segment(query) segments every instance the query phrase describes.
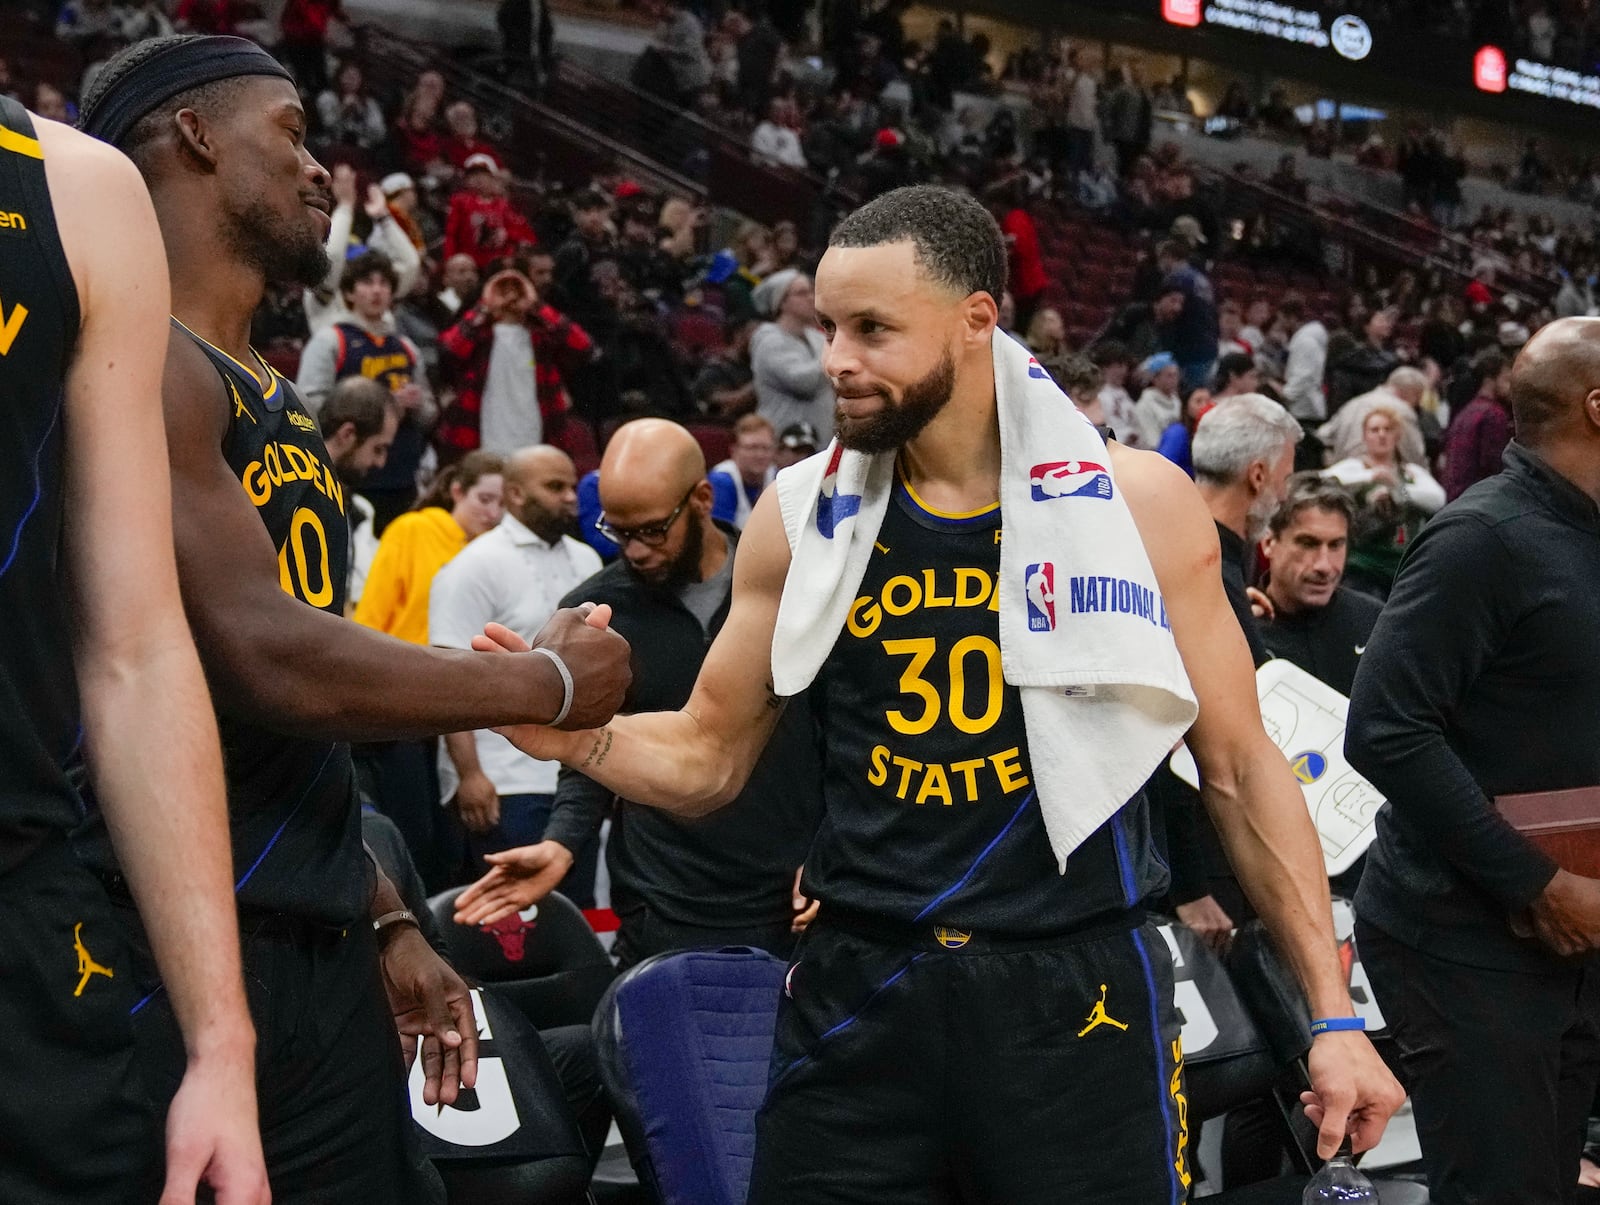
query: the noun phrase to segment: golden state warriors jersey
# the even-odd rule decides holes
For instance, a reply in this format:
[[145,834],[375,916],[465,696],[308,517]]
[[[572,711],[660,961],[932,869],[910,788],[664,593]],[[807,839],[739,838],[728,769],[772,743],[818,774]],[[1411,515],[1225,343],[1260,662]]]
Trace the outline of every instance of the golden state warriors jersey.
[[[217,699],[240,904],[342,926],[366,910],[366,881],[353,768],[348,744],[286,735],[230,713],[225,699]],[[349,543],[346,496],[316,424],[288,382],[258,359],[253,367],[239,362],[174,321],[173,338],[191,338],[207,355],[223,380],[230,416],[221,451],[274,544],[280,588],[304,604],[342,617],[345,602]],[[243,614],[239,623],[257,622]]]
[[1053,934],[1114,918],[1164,890],[1168,876],[1151,843],[1147,804],[1139,794],[1069,857],[1065,876],[1058,872],[1034,790],[1019,690],[1003,681],[999,644],[998,591],[1002,529],[999,505],[971,515],[945,515],[924,506],[903,482],[897,485],[848,620],[813,687],[813,708],[822,721],[825,815],[805,870],[808,893],[824,902],[894,921],[1018,935]]
[[71,640],[72,626],[61,546],[64,478],[63,391],[81,323],[78,297],[53,215],[42,149],[27,111],[0,95],[0,625],[5,633],[0,640],[0,873],[19,863],[50,834],[63,832],[79,821],[81,807],[64,768],[75,754],[81,734]]

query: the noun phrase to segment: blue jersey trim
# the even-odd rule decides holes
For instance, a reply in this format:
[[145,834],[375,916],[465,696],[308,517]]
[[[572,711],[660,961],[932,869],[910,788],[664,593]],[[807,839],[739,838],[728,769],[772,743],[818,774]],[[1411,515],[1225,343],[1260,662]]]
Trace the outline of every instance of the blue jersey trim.
[[981,865],[1013,828],[1035,797],[1035,793],[1031,790],[1002,829],[980,853],[962,877],[922,909],[914,920],[918,922],[926,919],[933,910],[967,885]]
[[1131,935],[1140,959],[1148,995],[1152,1040],[1156,1054],[1157,1098],[1163,1124],[1163,1158],[1168,1160],[1171,1186],[1170,1205],[1179,1205],[1187,1198],[1181,1190],[1176,1167],[1171,1165],[1169,1154],[1173,1148],[1173,1134],[1170,1107],[1171,1100],[1166,1070],[1166,1054],[1160,1020],[1160,1010],[1152,964],[1140,930],[1135,929]]
[[857,1010],[819,1036],[812,1048],[812,1052],[798,1058],[780,1073],[773,1081],[773,1087],[810,1060],[815,1052],[822,1044],[851,1026],[868,1010],[877,998],[905,976],[914,965],[925,957],[925,953],[918,953],[897,971],[880,984]]
[[43,490],[40,462],[53,434],[61,412],[61,399],[58,394],[56,405],[52,411],[50,421],[32,457],[33,495],[18,523],[12,538],[9,551],[4,563],[0,565],[0,578],[4,577],[12,566],[18,554],[24,529],[38,508]]

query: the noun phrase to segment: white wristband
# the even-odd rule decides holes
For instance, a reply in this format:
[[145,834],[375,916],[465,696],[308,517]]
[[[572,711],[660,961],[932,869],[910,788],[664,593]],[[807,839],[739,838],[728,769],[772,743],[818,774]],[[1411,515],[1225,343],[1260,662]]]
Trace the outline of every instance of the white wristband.
[[566,718],[570,711],[574,698],[574,681],[568,668],[560,656],[550,649],[541,647],[532,649],[531,652],[544,655],[554,664],[563,682],[564,696],[562,704],[557,714],[548,722],[548,726],[557,726]]

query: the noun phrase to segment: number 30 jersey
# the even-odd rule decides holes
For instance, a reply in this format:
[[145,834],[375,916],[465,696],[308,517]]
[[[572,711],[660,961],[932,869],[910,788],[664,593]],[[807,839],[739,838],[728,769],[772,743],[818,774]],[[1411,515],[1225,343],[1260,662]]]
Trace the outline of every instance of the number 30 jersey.
[[[231,713],[226,698],[216,698],[226,772],[236,879],[240,904],[340,926],[365,912],[367,887],[349,745],[326,740],[288,736]],[[204,351],[222,377],[230,420],[222,445],[223,455],[264,525],[276,550],[280,588],[306,604],[342,617],[345,603],[349,544],[345,494],[316,425],[288,382],[261,364],[253,371],[174,321],[174,337],[190,338]],[[239,623],[260,622],[242,614]]]
[[849,617],[813,688],[813,705],[822,722],[826,814],[806,866],[806,886],[823,904],[872,914],[890,922],[1019,935],[1052,934],[1110,920],[1165,888],[1168,874],[1152,846],[1147,805],[1140,794],[1072,853],[1064,876],[1058,872],[1034,790],[1019,690],[1003,681],[998,643],[998,580],[1002,531],[999,507],[960,517],[933,512],[902,483],[897,486]]

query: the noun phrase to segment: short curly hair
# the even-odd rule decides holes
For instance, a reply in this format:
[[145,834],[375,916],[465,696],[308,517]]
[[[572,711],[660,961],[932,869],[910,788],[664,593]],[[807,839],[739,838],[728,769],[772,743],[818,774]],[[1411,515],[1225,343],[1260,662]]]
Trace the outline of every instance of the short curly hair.
[[936,281],[963,295],[986,291],[998,304],[1007,284],[1006,242],[992,215],[974,198],[947,188],[930,185],[915,185],[891,190],[849,214],[832,231],[830,247],[862,248],[906,241],[913,243],[915,261]]

